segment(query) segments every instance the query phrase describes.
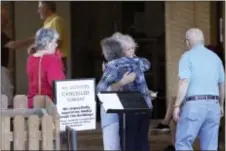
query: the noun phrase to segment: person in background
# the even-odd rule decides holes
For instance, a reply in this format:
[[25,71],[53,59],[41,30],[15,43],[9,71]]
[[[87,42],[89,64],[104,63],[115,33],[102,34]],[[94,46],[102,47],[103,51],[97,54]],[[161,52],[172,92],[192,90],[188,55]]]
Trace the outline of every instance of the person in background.
[[[58,42],[57,40],[58,48],[57,46],[58,50],[57,53],[61,53],[63,62],[65,67],[65,70],[67,70],[67,59],[69,46],[69,42],[68,38],[69,38],[67,31],[66,26],[63,19],[58,15],[56,13],[56,3],[53,1],[39,1],[38,4],[38,12],[40,15],[40,19],[44,21],[43,28],[49,28],[53,29],[58,33],[59,37]],[[25,47],[27,47],[33,44],[34,42],[35,37],[33,36],[22,40],[18,40],[9,42],[6,46],[9,48],[15,49],[19,49]]]
[[176,98],[177,97],[173,97],[168,101],[166,102],[168,102],[167,109],[164,119],[155,127],[152,129],[155,131],[166,132],[170,131],[171,139],[171,144],[164,150],[167,151],[174,151],[175,149],[174,145],[175,141],[175,137],[176,123],[173,119],[173,111],[174,107],[173,106],[175,102]]
[[[175,143],[175,137],[176,123],[173,119],[173,107],[176,100],[176,97],[171,97],[173,98],[169,100],[168,103],[167,109],[164,119],[154,128],[153,129],[157,131],[163,132],[168,131],[170,131],[171,139],[171,144],[164,150],[169,151],[174,151],[175,149],[174,145]],[[218,47],[211,45],[207,45],[206,48],[208,48],[208,49],[213,51],[214,52],[219,52]],[[197,144],[197,139],[195,143]]]
[[[101,107],[101,122],[103,134],[103,138],[104,150],[117,150],[117,151],[121,150],[120,140],[119,131],[119,124],[118,115],[113,113],[105,113],[105,112],[102,106]],[[107,38],[101,41],[102,52],[103,51],[105,55],[105,59],[109,62],[122,57],[122,51],[121,44],[113,39],[109,38]],[[134,81],[136,76],[135,73],[125,73],[123,77],[118,81],[119,82],[114,84],[118,85],[122,85],[122,86],[130,83]],[[118,90],[113,83],[105,90],[108,91],[115,90],[119,91]],[[106,68],[104,67],[106,66],[103,62],[102,67],[103,72],[104,72]]]
[[[139,91],[143,94],[146,101],[151,111],[152,107],[152,104],[150,95],[145,80],[143,73],[139,65],[139,61],[131,57],[123,57],[119,59],[117,59],[107,63],[102,77],[98,84],[97,88],[97,92],[106,91],[108,87],[115,83],[115,88],[125,91]],[[147,115],[145,114],[131,114],[127,115],[127,121],[126,121],[129,126],[127,130],[127,138],[126,147],[125,145],[126,150],[142,150],[140,151],[146,150],[144,151],[149,150],[148,136],[149,124],[149,119]],[[120,82],[118,82],[123,76],[126,72],[135,72],[136,74],[136,78],[134,82],[128,84],[123,86]],[[114,53],[110,51],[106,52],[107,51],[103,51],[105,58],[108,58],[109,54],[114,56]],[[122,55],[125,55],[124,50],[123,48],[122,51]],[[144,66],[147,66],[150,68],[150,63],[148,64]],[[122,134],[122,129],[120,129],[120,134]],[[127,50],[132,52],[132,49]],[[104,48],[103,48],[103,50],[109,50]],[[117,42],[116,40],[112,38],[112,40],[114,40]],[[121,45],[123,45],[122,42]]]
[[[104,150],[120,150],[120,146],[119,129],[119,124],[118,115],[116,114],[106,114],[101,107],[101,117],[103,132],[103,136]],[[102,47],[104,52],[109,52],[109,57],[110,58],[104,58],[109,60],[107,61],[112,61],[112,60],[121,58],[122,56],[120,55],[124,55],[123,50],[121,46],[121,43],[115,41],[115,37],[115,36],[119,34],[114,34],[110,39],[108,38],[103,40],[101,44]],[[108,89],[108,91],[115,90],[113,91],[118,91],[121,89],[117,86],[121,84],[121,87],[134,81],[135,79],[135,73],[125,73],[122,79],[117,83],[112,84]],[[139,58],[138,60],[137,58],[138,64],[139,64],[141,69],[145,71],[149,69],[149,61],[143,58]],[[157,94],[151,91],[150,92],[151,97],[152,99],[156,98]],[[105,63],[103,63],[102,65],[102,69],[104,72],[105,68]],[[133,43],[130,43],[131,48],[133,45]],[[110,56],[111,53],[110,52],[114,52]],[[112,37],[114,40],[111,40]]]
[[[138,47],[137,44],[133,38],[129,35],[125,35],[119,32],[117,32],[115,33],[110,37],[121,43],[122,45],[123,52],[124,56],[132,58],[136,61],[137,61],[140,66],[141,70],[145,72],[148,70],[149,70],[150,66],[150,62],[145,58],[141,58],[136,56],[135,51],[136,53],[136,48]],[[157,96],[157,92],[156,92],[149,90],[150,94],[150,95],[153,101]]]
[[176,134],[175,146],[176,150],[193,150],[193,143],[197,136],[199,136],[201,150],[218,150],[218,139],[220,120],[224,113],[225,82],[224,77],[225,77],[224,70],[222,62],[218,56],[214,53],[208,49],[204,47],[204,37],[203,33],[200,29],[196,28],[190,28],[186,33],[185,37],[187,46],[188,46],[189,50],[184,53],[181,57],[179,63],[179,85],[178,92],[174,106],[173,117],[177,123]]
[[[103,129],[103,133],[104,149],[107,150],[120,150],[119,137],[119,123],[118,119],[117,114],[106,114],[101,108],[101,113]],[[117,32],[110,37],[111,38],[115,40],[104,39],[101,44],[102,48],[106,49],[102,51],[106,51],[109,50],[110,52],[114,52],[111,57],[107,58],[110,61],[120,58],[121,54],[125,55],[124,51],[127,51],[123,49],[122,50],[121,44],[127,42],[128,46],[133,47],[135,42],[133,41],[129,41],[133,38],[130,39],[125,36],[125,41],[119,41],[119,39],[121,39],[123,35],[122,34]],[[111,85],[108,90],[111,91],[111,90],[118,91],[121,89],[117,86],[121,84],[122,86],[130,83],[134,81],[135,77],[134,75],[133,77],[133,73],[126,73],[120,81]],[[136,58],[141,69],[145,71],[149,69],[150,64],[148,60],[144,58]],[[150,96],[152,100],[156,98],[157,97],[157,93],[150,91]],[[108,122],[110,124],[104,124],[107,118],[110,122],[112,118],[112,123]],[[105,63],[103,62],[102,67],[103,72],[105,68]],[[131,57],[135,57],[133,53]],[[118,44],[114,40],[119,42]],[[130,57],[130,55],[127,56]]]
[[[127,115],[126,124],[131,126],[126,127],[127,131],[126,140],[126,146],[125,148],[129,150],[135,150],[148,151],[149,149],[148,135],[149,133],[149,120],[150,116],[146,114],[140,114],[136,115],[127,113],[126,117]],[[135,53],[138,46],[137,44],[132,37],[128,35],[124,35],[120,33],[117,33],[113,35],[113,39],[114,38],[122,44],[122,47],[124,56],[132,59],[140,65],[140,68],[142,72],[149,70],[151,65],[149,61],[145,58],[141,58],[137,57]],[[120,133],[121,137],[122,139],[123,138],[123,118],[120,114],[119,121],[120,119]],[[148,88],[146,84],[146,91],[148,91],[148,96],[151,102],[152,98],[151,96],[153,93]],[[127,90],[124,86],[123,90]],[[121,144],[123,144],[123,142],[121,138],[121,140]],[[146,101],[149,106],[150,108],[150,104]],[[140,75],[137,72],[136,75]],[[148,69],[147,67],[148,64]],[[144,97],[145,99],[145,94]],[[130,145],[133,144],[135,145]]]
[[11,82],[10,76],[10,72],[8,68],[9,62],[9,48],[6,46],[10,41],[11,40],[5,32],[4,32],[5,30],[8,26],[9,21],[8,12],[5,6],[3,5],[1,5],[1,93],[7,96],[8,98],[8,102],[9,106],[12,106],[13,104],[12,99],[13,101],[13,86]]
[[56,80],[61,80],[65,79],[65,76],[63,72],[63,66],[62,61],[60,56],[55,53],[59,36],[57,32],[53,29],[49,28],[43,28],[39,30],[38,30],[35,37],[35,41],[34,43],[35,47],[32,48],[35,52],[28,57],[27,62],[28,87],[28,107],[31,108],[33,107],[33,97],[37,95],[46,95],[50,97],[53,101],[53,81]]

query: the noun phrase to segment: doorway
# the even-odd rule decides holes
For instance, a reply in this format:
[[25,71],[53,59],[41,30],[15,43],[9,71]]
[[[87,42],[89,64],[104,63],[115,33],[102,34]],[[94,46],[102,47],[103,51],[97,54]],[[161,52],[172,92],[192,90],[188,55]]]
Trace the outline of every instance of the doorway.
[[103,59],[102,54],[101,56],[100,40],[111,35],[115,32],[120,32],[131,35],[135,39],[139,46],[137,52],[137,56],[147,58],[151,63],[151,68],[145,75],[146,80],[149,88],[154,91],[158,91],[158,98],[153,101],[154,109],[153,114],[154,118],[163,118],[166,110],[166,91],[165,70],[166,66],[165,55],[165,22],[164,2],[113,2],[100,2],[72,1],[70,5],[71,9],[71,27],[72,51],[71,55],[72,69],[72,78],[88,78],[92,77],[96,78],[97,83],[102,75],[101,66]]
[[224,33],[225,28],[224,21],[224,2],[222,1],[214,1],[209,3],[211,3],[211,45],[214,52],[220,57],[224,64],[225,64],[225,57],[224,38],[225,40]]

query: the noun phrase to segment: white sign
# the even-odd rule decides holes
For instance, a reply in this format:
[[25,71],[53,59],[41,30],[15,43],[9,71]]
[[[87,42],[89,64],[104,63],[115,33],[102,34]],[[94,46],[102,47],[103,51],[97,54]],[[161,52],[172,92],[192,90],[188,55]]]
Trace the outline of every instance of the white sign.
[[69,126],[75,130],[77,131],[90,130],[95,129],[96,127],[96,111],[95,90],[95,83],[94,79],[83,79],[79,80],[75,80],[57,81],[55,83],[55,91],[57,104],[57,108],[60,115],[60,129],[61,131],[65,131],[65,126]]
[[106,113],[109,109],[119,109],[121,110],[125,108],[123,106],[119,99],[118,95],[115,93],[116,94],[112,93],[101,93],[97,94],[97,95],[99,99],[102,104],[103,107]]

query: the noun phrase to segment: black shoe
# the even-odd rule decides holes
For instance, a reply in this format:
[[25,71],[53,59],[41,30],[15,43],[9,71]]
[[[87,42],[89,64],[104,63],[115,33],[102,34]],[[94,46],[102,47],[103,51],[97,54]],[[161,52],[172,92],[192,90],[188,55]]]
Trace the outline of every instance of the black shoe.
[[173,145],[169,145],[167,148],[166,147],[164,151],[175,151],[175,147]]
[[161,123],[159,124],[154,128],[155,130],[164,131],[169,131],[170,130],[168,125],[162,124]]

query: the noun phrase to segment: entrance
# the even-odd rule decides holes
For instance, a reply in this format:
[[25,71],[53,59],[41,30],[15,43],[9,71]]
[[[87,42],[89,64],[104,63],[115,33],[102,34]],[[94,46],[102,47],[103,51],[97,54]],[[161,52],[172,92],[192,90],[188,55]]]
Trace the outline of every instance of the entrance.
[[154,91],[158,91],[158,98],[153,101],[154,109],[154,118],[163,118],[166,110],[166,98],[165,65],[166,67],[165,58],[165,23],[164,2],[85,2],[78,2],[74,1],[70,3],[71,9],[71,27],[72,51],[71,55],[72,69],[72,78],[86,78],[95,77],[98,82],[102,74],[101,67],[103,59],[100,46],[100,40],[111,35],[115,32],[121,32],[125,34],[130,34],[135,39],[139,46],[137,52],[137,56],[147,58],[151,63],[151,68],[145,75],[147,82],[149,88]]

